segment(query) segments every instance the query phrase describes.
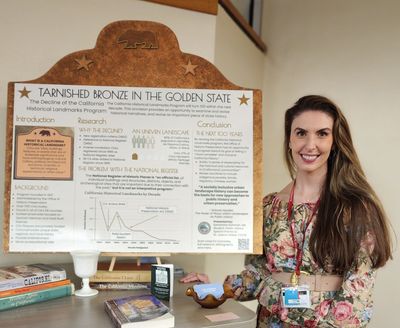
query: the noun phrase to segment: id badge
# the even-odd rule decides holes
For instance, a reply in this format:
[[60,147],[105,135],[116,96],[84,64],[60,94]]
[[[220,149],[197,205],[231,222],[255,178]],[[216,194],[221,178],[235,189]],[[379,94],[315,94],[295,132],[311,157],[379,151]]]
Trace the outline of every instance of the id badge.
[[299,286],[283,287],[281,290],[281,294],[282,306],[285,308],[311,308],[311,300],[309,287],[303,285]]

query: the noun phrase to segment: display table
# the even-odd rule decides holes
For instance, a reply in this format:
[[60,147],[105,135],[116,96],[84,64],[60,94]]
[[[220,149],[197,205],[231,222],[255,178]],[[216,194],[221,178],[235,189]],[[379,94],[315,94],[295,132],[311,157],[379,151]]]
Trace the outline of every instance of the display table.
[[[82,328],[86,327],[95,328],[112,328],[114,326],[104,309],[103,300],[131,295],[140,295],[150,292],[146,289],[132,291],[100,291],[97,296],[86,298],[81,298],[74,296],[66,297],[1,312],[0,317],[1,327],[24,328],[40,328],[44,327],[49,328]],[[193,284],[182,284],[176,281],[174,285],[174,296],[167,305],[171,308],[171,311],[175,317],[175,327],[180,328],[215,327],[233,328],[240,327],[247,328],[256,327],[256,314],[238,302],[230,299],[216,309],[206,309],[202,308],[191,298],[185,295],[185,289]],[[216,314],[230,312],[237,315],[240,319],[217,322],[212,322],[204,317],[207,315]],[[69,278],[75,282],[80,282],[71,272],[71,267],[63,265],[67,270]]]

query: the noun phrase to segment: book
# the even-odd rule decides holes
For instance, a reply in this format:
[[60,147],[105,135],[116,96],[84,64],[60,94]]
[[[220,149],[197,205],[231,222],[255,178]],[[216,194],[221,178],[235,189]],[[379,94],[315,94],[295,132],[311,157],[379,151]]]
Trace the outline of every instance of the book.
[[8,290],[0,291],[0,298],[31,292],[39,290],[47,289],[59,286],[67,285],[71,283],[72,282],[68,279],[64,279],[66,280],[62,280],[43,284],[24,287],[13,289]]
[[174,267],[174,276],[183,276],[184,274],[184,272],[183,268],[179,267]]
[[131,296],[104,301],[105,310],[110,317],[116,327],[121,328],[169,328],[174,327],[175,323],[174,316],[169,312],[169,308],[152,295],[142,295],[138,296]]
[[0,311],[23,306],[35,303],[37,303],[53,299],[71,295],[74,293],[74,286],[71,282],[70,284],[32,292],[6,297],[0,299]]
[[157,263],[157,257],[153,256],[142,256],[144,257],[140,257],[140,262],[143,263],[148,263],[152,264],[153,263]]
[[144,264],[138,265],[135,263],[121,262],[117,262],[114,267],[113,271],[109,271],[109,262],[100,262],[98,265],[98,269],[95,275],[89,278],[89,281],[93,283],[96,282],[151,282],[151,264]]
[[173,264],[153,264],[151,268],[151,291],[152,295],[153,295],[159,299],[165,300],[169,300],[169,298],[173,296],[173,286],[174,268]]
[[66,273],[64,269],[58,266],[53,265],[39,264],[31,264],[29,265],[20,265],[5,267],[0,268],[0,291],[8,290],[47,283],[66,279]]
[[150,283],[125,282],[92,282],[89,286],[98,290],[132,290],[149,289],[150,287]]
[[[151,270],[151,264],[149,263],[143,263],[139,265],[137,263],[133,262],[116,262],[113,267],[113,271],[147,271]],[[98,271],[99,270],[106,270],[108,271],[110,266],[110,262],[99,262],[97,266]]]

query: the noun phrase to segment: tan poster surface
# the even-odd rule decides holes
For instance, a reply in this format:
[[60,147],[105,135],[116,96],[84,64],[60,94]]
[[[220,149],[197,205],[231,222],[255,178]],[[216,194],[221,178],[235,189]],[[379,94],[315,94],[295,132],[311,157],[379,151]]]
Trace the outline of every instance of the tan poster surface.
[[[11,202],[10,229],[10,251],[66,251],[72,247],[96,248],[102,251],[125,252],[161,252],[166,248],[174,252],[252,252],[253,240],[253,90],[226,90],[122,87],[15,83],[14,118],[13,170],[11,184]],[[19,91],[30,92],[22,98]]]

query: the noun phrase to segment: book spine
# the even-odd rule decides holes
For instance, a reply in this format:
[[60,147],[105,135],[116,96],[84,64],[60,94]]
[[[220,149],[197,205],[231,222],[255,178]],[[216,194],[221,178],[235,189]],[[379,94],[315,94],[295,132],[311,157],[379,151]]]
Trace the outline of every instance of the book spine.
[[[117,262],[114,266],[112,271],[148,271],[151,269],[151,265],[147,263],[142,264],[138,265],[134,263],[121,262]],[[110,267],[110,262],[99,262],[97,268],[97,270],[104,270],[108,271]]]
[[64,280],[58,281],[37,285],[36,285],[14,289],[2,291],[0,291],[0,298],[27,293],[39,290],[42,290],[59,286],[67,285],[71,283],[72,282],[68,279]]
[[23,306],[35,303],[37,303],[53,299],[71,295],[74,293],[74,286],[71,282],[71,284],[38,291],[17,295],[7,297],[0,299],[0,311]]
[[132,282],[91,282],[89,286],[98,290],[136,290],[145,289],[149,288],[149,284]]
[[66,271],[55,271],[52,272],[35,273],[35,275],[28,277],[23,277],[6,280],[0,281],[0,291],[20,288],[25,287],[47,283],[55,281],[58,281],[66,279]]
[[106,313],[108,314],[114,325],[118,328],[122,328],[123,324],[130,322],[126,318],[120,311],[117,305],[111,300],[110,301],[106,301],[104,304]]
[[98,270],[94,276],[90,278],[90,282],[151,282],[151,271],[112,271]]

